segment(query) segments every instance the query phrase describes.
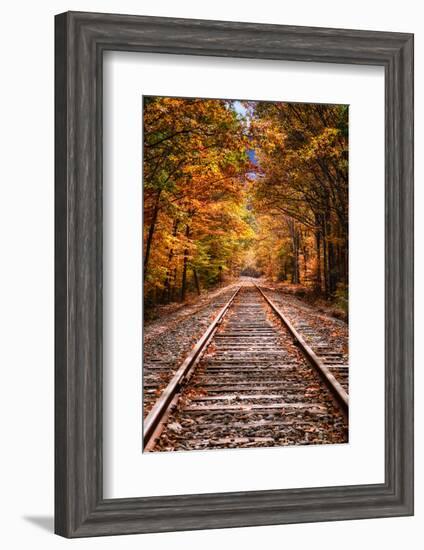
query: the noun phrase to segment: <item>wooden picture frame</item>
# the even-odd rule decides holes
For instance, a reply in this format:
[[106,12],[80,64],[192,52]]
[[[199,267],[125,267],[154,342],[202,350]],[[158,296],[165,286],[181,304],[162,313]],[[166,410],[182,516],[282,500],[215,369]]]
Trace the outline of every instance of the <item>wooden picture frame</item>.
[[[55,280],[56,284],[55,331],[55,532],[66,537],[77,537],[307,522],[411,515],[413,511],[413,34],[331,29],[119,15],[69,12],[56,16],[55,147]],[[148,52],[383,66],[385,71],[385,380],[385,482],[381,484],[119,499],[103,499],[102,483],[102,57],[105,50]]]

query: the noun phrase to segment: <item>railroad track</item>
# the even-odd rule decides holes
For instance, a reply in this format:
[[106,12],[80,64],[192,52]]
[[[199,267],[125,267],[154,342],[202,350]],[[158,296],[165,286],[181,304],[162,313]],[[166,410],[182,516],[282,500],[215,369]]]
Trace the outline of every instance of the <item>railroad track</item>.
[[[163,333],[155,334],[147,339],[144,337],[143,369],[143,407],[144,417],[148,414],[163,391],[172,378],[178,368],[179,364],[187,355],[192,347],[193,333],[192,323],[188,322],[191,316],[195,316],[198,339],[207,328],[218,311],[227,303],[235,290],[225,290],[213,299],[213,308],[206,304],[191,310],[189,315],[178,318],[176,325],[167,330],[164,329]],[[146,345],[152,339],[160,343],[160,353],[158,353],[158,343],[153,347]],[[184,336],[181,335],[181,327],[188,326],[190,327],[185,329]]]
[[302,337],[305,342],[319,359],[320,363],[333,375],[348,394],[349,377],[348,356],[346,344],[346,340],[342,337],[335,338],[332,334],[334,327],[334,323],[338,323],[343,326],[343,322],[338,320],[329,321],[325,316],[315,313],[311,314],[311,310],[306,306],[297,304],[297,299],[268,289],[262,288],[266,295],[272,299],[276,307],[288,322]]
[[155,451],[255,447],[347,442],[348,395],[341,382],[311,347],[278,307],[261,288],[252,284],[239,287],[231,296],[168,383],[144,420],[144,451]]

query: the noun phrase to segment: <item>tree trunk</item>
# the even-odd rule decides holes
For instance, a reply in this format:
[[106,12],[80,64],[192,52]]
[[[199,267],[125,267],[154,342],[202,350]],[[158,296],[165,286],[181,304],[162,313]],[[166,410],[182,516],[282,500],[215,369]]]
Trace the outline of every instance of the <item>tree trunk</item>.
[[193,272],[194,280],[196,288],[197,293],[200,297],[200,293],[201,294],[199,281],[196,268],[194,267],[192,268]]
[[329,270],[329,291],[332,295],[336,289],[337,277],[336,269],[335,247],[331,240],[328,244],[328,248]]
[[[186,291],[187,271],[187,267],[189,251],[187,244],[185,250],[184,248],[183,270],[182,274],[181,295],[181,301],[184,302],[186,298]],[[187,240],[188,240],[190,233],[190,228],[188,224],[187,223],[186,228],[185,235]]]
[[[170,301],[171,279],[172,272],[171,271],[171,264],[173,257],[175,249],[171,248],[168,255],[168,264],[166,276],[164,284],[164,290],[163,294],[164,300]],[[172,234],[174,238],[176,237],[178,228],[179,221],[175,220],[173,227],[173,230]]]
[[159,211],[160,199],[161,193],[161,189],[157,193],[153,214],[149,229],[146,245],[146,249],[144,257],[144,267],[143,272],[144,280],[146,277],[151,247],[152,242]]
[[176,265],[173,271],[173,275],[171,285],[170,283],[169,296],[169,301],[174,301],[175,295],[175,291],[177,287],[178,270]]
[[304,238],[303,240],[302,252],[303,258],[303,276],[304,280],[303,282],[305,283],[307,279],[307,269],[308,255],[308,251]]
[[316,245],[317,263],[316,278],[316,285],[317,289],[321,292],[322,288],[322,282],[321,277],[322,279],[321,270],[321,234],[319,230],[318,229],[315,233]]
[[348,233],[347,231],[346,236],[344,243],[344,257],[345,277],[345,283],[347,287],[349,284],[349,238]]
[[219,271],[218,278],[219,284],[222,284],[222,268],[223,270],[222,266],[219,266]]
[[323,264],[324,286],[324,292],[327,299],[329,296],[329,279],[328,272],[329,274],[328,265],[327,240],[326,223],[324,219],[322,226],[323,232]]
[[293,228],[292,239],[293,261],[293,268],[292,283],[297,284],[299,283],[299,236],[298,231],[296,227]]

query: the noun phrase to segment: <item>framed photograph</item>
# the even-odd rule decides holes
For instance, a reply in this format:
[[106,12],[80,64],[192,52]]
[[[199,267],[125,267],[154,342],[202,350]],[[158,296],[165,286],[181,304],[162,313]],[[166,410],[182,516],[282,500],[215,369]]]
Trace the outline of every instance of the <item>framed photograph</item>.
[[413,515],[413,34],[88,13],[68,12],[55,17],[55,59],[55,532],[66,537],[78,537]]

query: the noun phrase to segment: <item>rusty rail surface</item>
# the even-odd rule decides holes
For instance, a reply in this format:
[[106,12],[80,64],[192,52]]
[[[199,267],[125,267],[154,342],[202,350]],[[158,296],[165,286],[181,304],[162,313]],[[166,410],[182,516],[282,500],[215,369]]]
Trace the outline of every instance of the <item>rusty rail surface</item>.
[[178,400],[178,391],[182,385],[188,378],[193,369],[212,338],[218,326],[231,306],[241,287],[238,287],[227,302],[222,308],[203,334],[198,341],[192,350],[182,363],[145,419],[143,425],[143,447],[146,452],[152,447],[161,430],[161,426],[166,419],[171,405],[175,405]]
[[344,414],[347,415],[349,406],[349,398],[348,394],[335,377],[330,371],[328,367],[323,363],[301,335],[292,324],[275,303],[263,292],[262,288],[254,283],[255,286],[270,306],[273,311],[284,324],[293,336],[299,345],[300,348],[308,360],[315,368],[329,389],[337,400]]

